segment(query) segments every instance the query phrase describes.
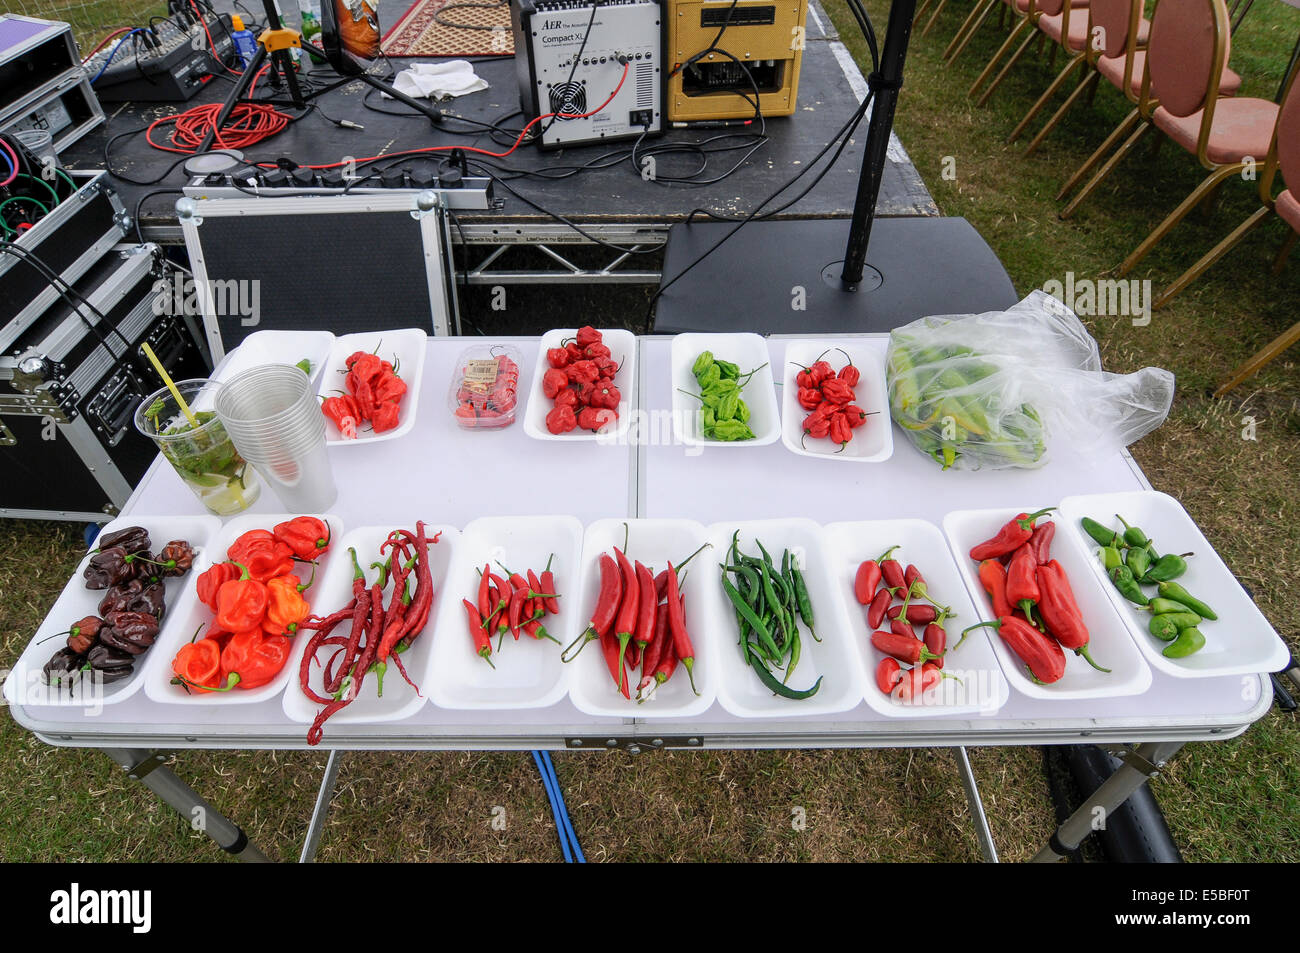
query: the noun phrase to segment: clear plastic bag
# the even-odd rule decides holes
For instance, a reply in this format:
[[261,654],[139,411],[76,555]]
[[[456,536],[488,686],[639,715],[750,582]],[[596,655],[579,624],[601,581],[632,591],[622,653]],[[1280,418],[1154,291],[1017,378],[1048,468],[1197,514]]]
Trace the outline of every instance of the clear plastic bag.
[[886,363],[891,416],[915,446],[944,466],[969,469],[1041,466],[1048,461],[1048,440],[1066,440],[1077,454],[1103,453],[1125,447],[1163,424],[1172,403],[1175,383],[1172,373],[1152,366],[1124,376],[1103,371],[1096,342],[1070,308],[1039,290],[1006,311],[980,314],[926,317],[892,332]]
[[461,351],[450,385],[448,402],[457,423],[462,429],[500,429],[513,424],[517,412],[520,351],[512,346],[482,344]]

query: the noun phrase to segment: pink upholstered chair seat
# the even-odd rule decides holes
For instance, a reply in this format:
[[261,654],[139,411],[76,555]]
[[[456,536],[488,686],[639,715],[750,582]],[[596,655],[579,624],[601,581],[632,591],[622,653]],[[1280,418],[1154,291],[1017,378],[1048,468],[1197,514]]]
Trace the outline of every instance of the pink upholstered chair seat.
[[[1262,163],[1268,154],[1279,109],[1278,105],[1268,100],[1247,97],[1221,99],[1216,103],[1207,148],[1207,158],[1218,165],[1239,162],[1249,156]],[[1163,107],[1157,107],[1152,117],[1155,126],[1189,152],[1196,153],[1202,118],[1201,110],[1184,117],[1175,116]]]
[[[1118,89],[1122,87],[1124,71],[1124,55],[1112,57],[1100,57],[1097,62],[1097,69],[1106,80]],[[1145,63],[1145,51],[1139,50],[1134,53],[1134,63],[1129,93],[1134,100],[1140,95],[1140,90]],[[1235,96],[1241,85],[1241,76],[1231,69],[1224,67],[1220,83],[1220,92],[1222,96]]]

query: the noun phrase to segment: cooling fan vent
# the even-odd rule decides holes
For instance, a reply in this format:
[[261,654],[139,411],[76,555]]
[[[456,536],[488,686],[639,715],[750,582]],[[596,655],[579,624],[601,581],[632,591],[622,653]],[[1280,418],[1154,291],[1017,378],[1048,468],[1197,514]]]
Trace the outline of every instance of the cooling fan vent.
[[587,103],[585,85],[579,82],[564,82],[549,87],[550,111],[555,114],[559,120],[569,119],[583,115],[587,112]]

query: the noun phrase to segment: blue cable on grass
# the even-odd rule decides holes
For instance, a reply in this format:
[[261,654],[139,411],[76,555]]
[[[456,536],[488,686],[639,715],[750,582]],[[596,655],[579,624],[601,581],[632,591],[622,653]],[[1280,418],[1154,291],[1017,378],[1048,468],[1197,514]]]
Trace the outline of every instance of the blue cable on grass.
[[90,81],[92,86],[103,74],[111,63],[114,57],[123,44],[136,33],[147,32],[146,28],[135,28],[123,36],[113,48],[104,64],[96,75]]
[[582,863],[586,862],[566,807],[561,789],[549,753],[544,750],[533,750],[532,755],[541,776],[552,810],[561,844],[562,851],[566,863]]

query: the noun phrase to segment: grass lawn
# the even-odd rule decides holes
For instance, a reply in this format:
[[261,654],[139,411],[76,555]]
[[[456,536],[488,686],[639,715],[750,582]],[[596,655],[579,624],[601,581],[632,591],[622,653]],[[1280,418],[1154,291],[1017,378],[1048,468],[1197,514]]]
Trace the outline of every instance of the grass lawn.
[[[661,755],[556,754],[556,765],[580,841],[592,860],[973,860],[979,857],[953,759],[947,751],[669,752]],[[1292,352],[1223,401],[1208,396],[1227,371],[1296,320],[1300,296],[1300,258],[1275,279],[1265,269],[1287,229],[1275,219],[1143,328],[1124,318],[1087,319],[1109,369],[1126,372],[1153,363],[1176,372],[1180,390],[1168,423],[1133,449],[1155,486],[1180,498],[1294,650],[1300,637],[1289,610],[1300,602],[1300,385]],[[1055,189],[1128,109],[1112,90],[1101,89],[1092,108],[1079,107],[1032,160],[1002,140],[1052,75],[1045,57],[1023,61],[985,109],[973,109],[964,92],[1002,36],[988,23],[955,67],[944,67],[940,53],[969,7],[955,0],[928,37],[913,35],[896,127],[944,214],[968,217],[994,247],[1021,293],[1063,276],[1094,277],[1116,264],[1201,178],[1196,162],[1169,144],[1156,155],[1141,148],[1068,224],[1056,219]],[[526,753],[348,754],[320,850],[320,859],[559,860],[559,849],[542,785]],[[0,860],[221,860],[226,855],[97,753],[46,747],[5,717],[0,722]],[[1293,860],[1300,845],[1300,771],[1296,717],[1271,712],[1239,740],[1188,746],[1154,787],[1187,860]],[[325,759],[318,753],[183,752],[174,767],[273,856],[296,858]],[[74,566],[80,550],[79,527],[0,520],[0,666],[12,665]],[[1026,859],[1051,833],[1053,818],[1037,749],[997,748],[970,752],[999,849],[1006,860]],[[1300,25],[1300,10],[1257,3],[1233,43],[1233,66],[1245,76],[1244,95],[1272,96]],[[1216,209],[1183,225],[1132,276],[1151,279],[1157,291],[1256,207],[1254,184],[1229,182]],[[828,4],[859,62],[867,65],[841,2]],[[887,3],[867,0],[882,36]],[[489,825],[497,806],[506,808],[506,830]],[[793,830],[794,808],[806,812],[806,830]],[[956,179],[941,177],[947,156],[955,160]]]

